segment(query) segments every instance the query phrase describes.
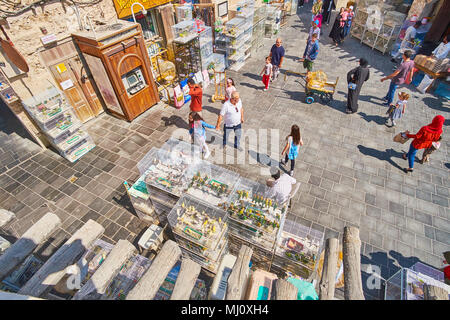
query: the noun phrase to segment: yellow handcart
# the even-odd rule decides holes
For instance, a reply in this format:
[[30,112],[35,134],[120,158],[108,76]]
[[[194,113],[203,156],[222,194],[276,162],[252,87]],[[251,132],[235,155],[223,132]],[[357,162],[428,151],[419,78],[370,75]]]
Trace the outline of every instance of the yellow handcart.
[[214,102],[218,100],[224,101],[225,99],[226,85],[226,71],[217,71],[213,68],[214,75],[213,79],[214,79],[215,90],[215,94],[211,97],[212,102]]
[[314,102],[314,97],[316,94],[320,98],[322,103],[327,103],[333,100],[333,96],[336,90],[337,85],[339,78],[338,76],[335,82],[328,82],[326,74],[321,70],[314,72],[309,72],[306,77],[305,93],[306,95],[306,103],[310,104]]

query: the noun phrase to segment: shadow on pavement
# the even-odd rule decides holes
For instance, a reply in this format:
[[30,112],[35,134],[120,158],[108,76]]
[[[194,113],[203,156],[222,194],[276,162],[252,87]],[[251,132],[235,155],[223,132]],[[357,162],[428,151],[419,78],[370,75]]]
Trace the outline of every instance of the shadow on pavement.
[[403,168],[393,161],[392,158],[401,158],[403,153],[401,152],[396,151],[392,149],[386,149],[386,151],[382,151],[360,145],[356,146],[362,154],[376,158],[380,160],[383,160],[388,162],[393,166],[397,168],[403,172]]

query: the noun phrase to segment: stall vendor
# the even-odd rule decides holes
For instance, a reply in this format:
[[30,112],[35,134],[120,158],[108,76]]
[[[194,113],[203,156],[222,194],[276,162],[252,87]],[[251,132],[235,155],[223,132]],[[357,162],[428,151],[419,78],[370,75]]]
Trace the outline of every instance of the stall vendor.
[[286,202],[289,198],[290,194],[292,190],[292,186],[297,183],[296,179],[285,173],[282,176],[279,169],[275,167],[270,168],[270,173],[273,179],[268,179],[265,184],[271,189],[267,190],[266,196],[271,198],[275,198],[277,202],[281,204]]
[[417,29],[423,24],[419,21],[416,21],[414,25],[407,28],[404,38],[397,53],[395,54],[391,60],[391,61],[396,63],[397,61],[396,59],[401,56],[405,50],[411,47],[410,44],[415,38],[417,33]]
[[450,51],[450,35],[447,35],[440,44],[432,53],[431,57],[433,58],[440,59],[445,59],[448,55]]

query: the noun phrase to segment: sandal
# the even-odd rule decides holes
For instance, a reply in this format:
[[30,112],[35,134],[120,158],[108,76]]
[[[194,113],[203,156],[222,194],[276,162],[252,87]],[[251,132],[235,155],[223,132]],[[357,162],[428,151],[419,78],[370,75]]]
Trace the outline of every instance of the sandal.
[[403,159],[406,160],[407,160],[407,155],[404,153],[402,156]]

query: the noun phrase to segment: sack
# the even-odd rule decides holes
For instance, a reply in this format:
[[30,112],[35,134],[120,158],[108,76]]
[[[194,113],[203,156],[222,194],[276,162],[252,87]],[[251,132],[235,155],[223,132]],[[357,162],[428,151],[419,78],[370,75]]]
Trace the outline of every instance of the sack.
[[406,136],[403,132],[401,132],[399,133],[395,136],[394,135],[393,141],[396,142],[403,144],[410,139],[407,137]]
[[348,85],[348,89],[353,90],[355,90],[357,87],[358,86],[354,83],[350,82]]

